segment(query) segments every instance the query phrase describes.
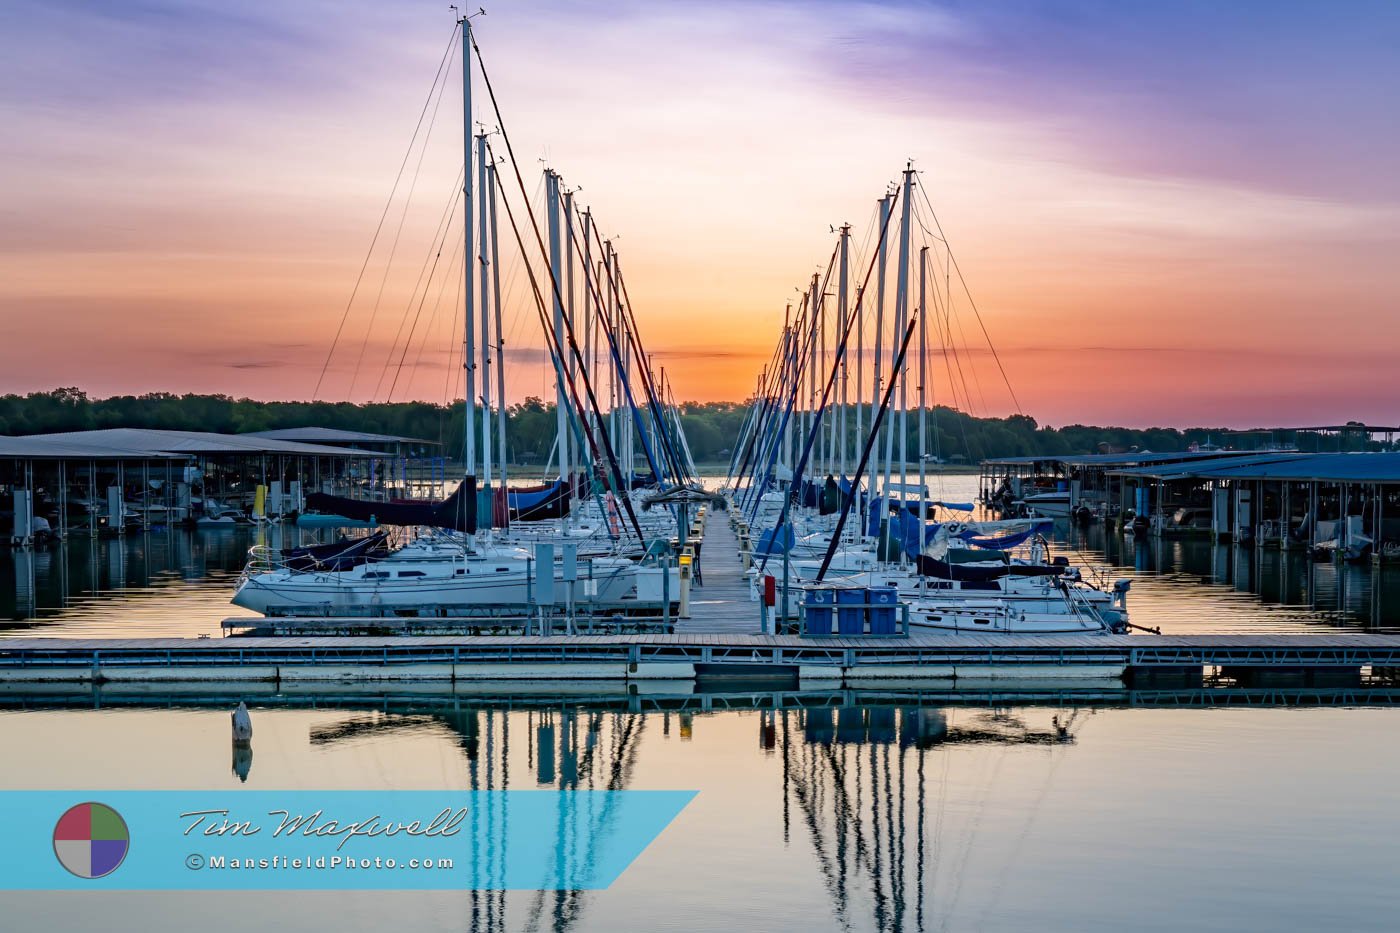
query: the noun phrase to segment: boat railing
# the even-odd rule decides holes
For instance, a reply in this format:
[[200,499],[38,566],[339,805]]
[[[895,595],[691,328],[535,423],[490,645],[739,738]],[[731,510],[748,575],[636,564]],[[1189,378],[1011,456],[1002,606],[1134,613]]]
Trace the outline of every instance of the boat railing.
[[259,544],[248,548],[247,559],[239,580],[240,587],[249,578],[256,575],[269,572],[275,569],[278,561],[273,558],[274,551],[269,545]]

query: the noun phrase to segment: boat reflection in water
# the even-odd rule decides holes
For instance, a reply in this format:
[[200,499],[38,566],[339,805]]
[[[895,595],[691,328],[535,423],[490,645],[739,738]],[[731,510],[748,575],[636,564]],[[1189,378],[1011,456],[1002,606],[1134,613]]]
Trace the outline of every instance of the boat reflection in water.
[[[127,766],[125,780],[146,787],[273,788],[442,788],[466,790],[697,790],[696,798],[608,890],[414,892],[391,902],[405,929],[582,931],[666,927],[715,933],[727,929],[912,931],[1023,926],[1041,901],[1067,918],[1091,904],[1105,922],[1129,915],[1144,892],[1114,871],[1134,851],[1152,871],[1181,871],[1170,855],[1194,826],[1169,809],[1143,805],[1210,775],[1201,818],[1245,841],[1273,785],[1288,793],[1317,779],[1315,761],[1372,747],[1393,718],[1386,711],[1263,709],[1269,706],[1397,706],[1400,692],[1389,687],[1288,691],[1217,688],[1141,691],[1114,689],[1037,692],[820,692],[639,695],[598,685],[446,684],[277,687],[173,688],[162,696],[141,685],[32,685],[0,691],[0,741],[22,742],[37,730],[59,747],[145,747],[162,750]],[[376,907],[386,891],[343,892],[316,908],[318,920],[349,933],[384,928]],[[587,858],[588,843],[615,830],[605,809],[550,840],[557,865]],[[16,762],[0,786],[64,786],[64,756],[35,754]],[[228,773],[229,710],[246,697],[256,729],[260,767],[252,769],[251,748],[236,748]],[[1231,783],[1233,770],[1207,764],[1237,755],[1250,776],[1259,759],[1271,763],[1270,785]],[[271,895],[239,903],[239,913],[290,909],[290,900]],[[1335,870],[1364,873],[1376,854],[1362,845]],[[1353,806],[1385,813],[1373,787],[1361,780]],[[1162,836],[1162,846],[1140,851],[1134,833]],[[488,872],[503,863],[503,852],[482,851]],[[1393,820],[1366,834],[1382,846]],[[1052,894],[1069,877],[1080,878],[1075,893]],[[1236,707],[1215,713],[1153,707]],[[501,818],[484,807],[481,820]]]

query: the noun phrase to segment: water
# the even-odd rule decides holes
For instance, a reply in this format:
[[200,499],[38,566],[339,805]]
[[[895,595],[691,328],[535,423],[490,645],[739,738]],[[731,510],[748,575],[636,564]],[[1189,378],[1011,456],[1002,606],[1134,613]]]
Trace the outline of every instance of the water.
[[[923,706],[910,697],[893,706],[864,705],[839,694],[840,709],[630,713],[624,698],[607,707],[551,703],[532,709],[452,697],[412,702],[346,697],[266,697],[254,702],[254,753],[245,784],[230,769],[227,705],[151,708],[164,699],[71,698],[89,709],[49,708],[32,699],[0,701],[0,740],[8,750],[0,787],[259,789],[557,787],[570,735],[579,750],[579,786],[697,790],[695,800],[608,890],[593,892],[0,893],[0,915],[10,930],[207,931],[586,931],[853,931],[1390,930],[1400,901],[1392,876],[1400,831],[1400,749],[1393,741],[1400,709],[1263,708],[1198,710],[1107,707]],[[554,780],[542,784],[537,729],[553,731]]]
[[[30,553],[0,550],[0,632],[76,637],[218,636],[222,619],[250,614],[227,603],[249,547],[264,540],[276,547],[323,541],[330,532],[306,533],[289,526],[260,533],[252,528],[153,531],[116,540],[75,537],[62,544]],[[1136,624],[1160,628],[1167,633],[1216,632],[1296,632],[1345,626],[1384,630],[1400,626],[1400,568],[1312,563],[1302,554],[1219,546],[1200,540],[1107,537],[1100,525],[1081,531],[1061,522],[1052,540],[1077,564],[1103,568],[1104,580],[1131,579],[1130,616]],[[976,496],[977,476],[960,475],[930,479],[932,494],[950,500],[970,500]]]
[[[445,789],[554,787],[576,768],[579,787],[696,790],[696,799],[609,889],[595,892],[0,892],[0,928],[26,931],[321,931],[676,931],[682,933],[861,931],[1389,930],[1400,902],[1392,878],[1400,833],[1399,690],[1252,690],[1224,686],[1154,692],[1107,688],[1032,696],[961,694],[744,694],[651,698],[586,687],[591,701],[562,699],[554,688],[457,685],[323,687],[312,693],[252,684],[245,694],[209,695],[210,686],[167,695],[159,688],[34,685],[0,691],[0,789]],[[114,541],[79,539],[34,554],[0,552],[0,614],[12,618],[5,632],[76,636],[217,635],[233,583],[256,531],[155,532]],[[1322,627],[1390,625],[1394,573],[1180,541],[1129,543],[1064,527],[1056,545],[1132,584],[1133,620],[1169,631],[1300,631]],[[256,724],[252,758],[232,758],[227,710],[247,698]],[[951,477],[936,492],[950,499],[971,496],[975,477]],[[540,730],[551,734],[549,762],[541,758]]]

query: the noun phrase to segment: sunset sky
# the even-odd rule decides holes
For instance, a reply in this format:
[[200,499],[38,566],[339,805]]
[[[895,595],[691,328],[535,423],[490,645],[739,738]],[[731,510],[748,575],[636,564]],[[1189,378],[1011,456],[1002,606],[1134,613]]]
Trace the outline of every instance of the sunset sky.
[[[685,400],[744,399],[771,352],[787,302],[831,253],[833,224],[869,228],[875,201],[913,158],[1024,412],[1046,423],[1301,425],[1356,419],[1395,425],[1400,373],[1400,6],[1393,3],[1097,2],[881,3],[513,0],[490,4],[475,29],[530,188],[546,163],[559,171],[616,240],[645,339]],[[310,399],[453,26],[447,3],[6,0],[0,14],[0,392],[78,385],[92,394],[194,391]],[[453,396],[454,285],[433,278],[413,343],[397,338],[461,159],[460,76],[454,63],[406,213],[394,201],[385,227],[404,229],[387,274],[388,235],[372,257],[320,393],[326,399],[442,398]],[[552,393],[522,281],[511,272],[510,396]],[[1016,410],[971,316],[963,358],[977,373],[972,413],[999,416]]]

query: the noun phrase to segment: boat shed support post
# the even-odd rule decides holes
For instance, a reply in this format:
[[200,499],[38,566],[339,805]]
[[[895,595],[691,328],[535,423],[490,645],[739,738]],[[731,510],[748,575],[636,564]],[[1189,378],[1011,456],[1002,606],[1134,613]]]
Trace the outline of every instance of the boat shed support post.
[[68,500],[67,477],[67,461],[59,460],[57,465],[58,469],[58,533],[61,538],[66,539],[68,531]]
[[1309,549],[1315,547],[1317,540],[1317,531],[1319,500],[1318,485],[1315,480],[1309,482],[1310,510],[1309,533]]

